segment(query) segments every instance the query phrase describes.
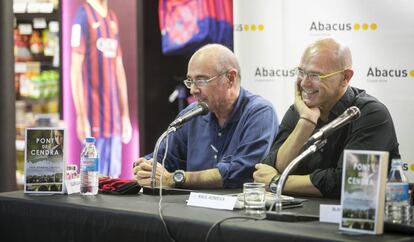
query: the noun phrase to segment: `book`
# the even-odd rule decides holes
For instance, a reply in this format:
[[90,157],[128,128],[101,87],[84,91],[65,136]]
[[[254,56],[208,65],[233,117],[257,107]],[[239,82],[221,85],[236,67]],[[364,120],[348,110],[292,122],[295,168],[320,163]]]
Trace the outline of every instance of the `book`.
[[26,128],[25,151],[25,159],[24,192],[27,193],[48,194],[63,193],[64,190],[66,158],[65,129],[61,128]]
[[341,221],[339,227],[340,230],[348,231],[357,233],[378,234],[383,234],[385,199],[385,191],[387,174],[388,160],[389,152],[377,151],[355,150],[345,150],[344,153],[342,180],[341,202],[342,212]]

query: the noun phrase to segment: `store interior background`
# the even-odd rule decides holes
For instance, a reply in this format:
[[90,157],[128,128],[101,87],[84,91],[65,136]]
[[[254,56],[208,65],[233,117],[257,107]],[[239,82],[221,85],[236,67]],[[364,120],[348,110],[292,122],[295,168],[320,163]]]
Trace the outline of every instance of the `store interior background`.
[[[312,34],[307,25],[312,21],[340,21],[358,23],[378,23],[378,29],[374,31],[356,31],[336,34],[354,42],[359,51],[353,50],[359,69],[359,78],[354,78],[354,84],[363,88],[386,103],[394,119],[400,144],[400,152],[409,164],[410,174],[414,179],[413,140],[409,129],[414,118],[412,104],[414,99],[407,93],[413,88],[412,81],[414,71],[410,60],[413,49],[407,43],[413,35],[412,7],[410,0],[386,1],[379,3],[372,0],[361,2],[357,0],[338,0],[334,1],[316,0],[320,5],[299,0],[283,1],[263,1],[237,0],[238,6],[234,11],[240,15],[250,14],[249,18],[235,16],[235,52],[240,58],[243,71],[243,85],[248,89],[259,94],[258,89],[262,90],[261,95],[278,104],[289,105],[293,103],[288,78],[258,82],[254,77],[257,66],[288,68],[294,66],[303,46],[320,33]],[[60,49],[51,56],[44,58],[45,63],[27,64],[23,57],[15,61],[16,44],[14,32],[20,22],[33,24],[34,18],[45,19],[47,23],[54,21],[58,23],[59,29],[57,36],[61,36],[62,26],[63,6],[69,2],[79,2],[83,0],[2,0],[0,4],[0,37],[2,41],[0,51],[0,74],[2,79],[0,89],[0,125],[2,132],[0,138],[2,159],[0,161],[0,192],[14,190],[22,184],[21,176],[23,168],[23,135],[24,128],[43,121],[42,114],[54,113],[58,120],[64,120],[65,108],[63,104],[65,89],[63,82],[65,59],[62,44],[67,39],[58,41]],[[176,100],[170,103],[168,98],[185,77],[189,55],[164,55],[161,50],[161,37],[158,12],[159,0],[108,0],[109,4],[118,14],[119,19],[128,23],[122,32],[127,38],[122,40],[132,43],[134,48],[123,50],[125,67],[130,74],[128,95],[135,96],[130,105],[139,134],[139,142],[130,145],[127,149],[141,155],[152,152],[157,139],[177,114],[180,106],[186,100]],[[50,80],[47,94],[38,92],[28,93],[17,91],[21,84],[21,76],[29,68],[38,68],[48,71],[34,80],[41,82],[42,78]],[[364,72],[371,63],[373,67],[407,70],[407,78],[372,78],[375,82],[368,82]],[[17,2],[23,3],[28,2],[50,3],[57,7],[51,14],[41,13],[13,13],[13,4]],[[268,36],[265,32],[248,35],[245,26],[262,23],[263,18],[267,21],[264,25],[277,27],[281,31]],[[301,19],[295,19],[295,11],[304,11]],[[279,107],[277,111],[280,119],[285,109]],[[273,94],[274,89],[281,90],[286,93]],[[298,4],[308,6],[302,9],[297,9]],[[391,91],[400,95],[388,95]],[[73,160],[79,154],[76,150]],[[269,53],[279,53],[279,55],[269,55]],[[270,19],[266,16],[277,16]],[[20,185],[16,187],[16,179]],[[379,82],[387,79],[389,82]],[[317,6],[324,6],[323,10]]]
[[[127,148],[138,150],[137,153],[144,154],[152,152],[157,139],[179,111],[179,99],[171,102],[167,99],[170,95],[185,78],[189,55],[177,55],[167,56],[162,54],[160,32],[158,16],[158,1],[145,1],[123,0],[121,4],[108,0],[109,6],[116,12],[126,8],[127,14],[118,13],[119,22],[137,21],[123,26],[124,35],[130,37],[128,41],[135,41],[135,63],[129,63],[130,49],[123,50],[123,57],[125,69],[135,69],[136,76],[132,76],[132,80],[128,81],[128,92],[130,96],[135,92],[137,105],[133,105],[137,110],[130,110],[131,115],[134,114],[137,121],[139,128],[139,145]],[[2,106],[1,113],[1,128],[5,131],[1,137],[2,141],[1,150],[4,156],[0,162],[0,192],[14,190],[21,187],[23,181],[21,176],[24,170],[24,146],[22,134],[25,127],[36,126],[35,121],[41,119],[42,115],[53,113],[52,118],[57,116],[60,121],[58,125],[62,125],[64,112],[62,102],[64,93],[62,81],[62,69],[64,56],[59,56],[59,66],[49,67],[41,66],[47,70],[55,70],[59,76],[57,84],[58,92],[56,99],[47,97],[22,97],[16,92],[15,83],[11,81],[2,81],[0,100]],[[30,23],[35,18],[44,18],[46,22],[57,21],[62,28],[61,18],[63,1],[47,0],[58,7],[51,13],[29,13],[13,14],[13,2],[19,2],[19,0],[6,0],[0,2],[1,15],[0,24],[0,32],[2,39],[1,58],[1,76],[3,80],[15,80],[15,64],[13,32],[17,27],[15,23],[24,22]],[[26,123],[16,125],[15,113],[24,110],[24,118],[18,117]],[[16,109],[16,100],[24,106],[22,110]],[[29,62],[43,61],[32,58]],[[135,85],[130,85],[130,81],[135,82]],[[30,2],[46,2],[40,0]],[[136,16],[130,16],[131,11]],[[27,62],[21,59],[17,62]],[[62,40],[58,43],[62,46]],[[16,185],[16,173],[18,183]],[[129,173],[126,177],[130,177]]]

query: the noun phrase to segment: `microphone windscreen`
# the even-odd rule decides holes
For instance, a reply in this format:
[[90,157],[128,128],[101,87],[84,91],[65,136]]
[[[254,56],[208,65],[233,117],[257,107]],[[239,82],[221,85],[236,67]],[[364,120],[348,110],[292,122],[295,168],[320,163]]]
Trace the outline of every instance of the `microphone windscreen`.
[[208,105],[207,104],[203,102],[200,102],[196,105],[202,108],[202,113],[200,113],[200,115],[204,115],[208,113],[209,111]]
[[352,120],[356,120],[356,119],[360,118],[361,114],[360,110],[359,108],[355,106],[351,106],[351,107],[347,109],[347,111],[351,116],[352,114]]

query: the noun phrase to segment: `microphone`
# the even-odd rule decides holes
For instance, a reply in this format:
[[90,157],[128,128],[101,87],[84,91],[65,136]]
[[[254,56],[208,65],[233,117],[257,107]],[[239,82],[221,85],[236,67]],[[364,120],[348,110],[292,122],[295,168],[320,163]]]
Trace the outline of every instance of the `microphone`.
[[168,188],[164,188],[156,187],[156,177],[157,162],[158,164],[157,157],[158,151],[161,143],[164,138],[168,137],[169,133],[174,132],[179,128],[186,122],[198,115],[203,115],[209,112],[208,105],[202,102],[198,102],[195,107],[185,113],[171,123],[168,128],[158,139],[155,147],[154,152],[151,176],[151,187],[143,186],[143,193],[149,195],[156,195],[164,193],[165,194],[189,194],[192,190],[180,189]]
[[181,126],[186,122],[198,115],[204,115],[208,113],[209,111],[208,106],[207,104],[203,102],[199,102],[195,107],[182,115],[172,122],[169,126],[169,128],[177,128]]
[[313,143],[318,140],[324,139],[328,136],[330,135],[338,129],[355,120],[359,118],[361,115],[359,108],[355,106],[352,106],[347,109],[339,116],[335,119],[326,125],[321,128],[309,138],[306,144],[310,144]]

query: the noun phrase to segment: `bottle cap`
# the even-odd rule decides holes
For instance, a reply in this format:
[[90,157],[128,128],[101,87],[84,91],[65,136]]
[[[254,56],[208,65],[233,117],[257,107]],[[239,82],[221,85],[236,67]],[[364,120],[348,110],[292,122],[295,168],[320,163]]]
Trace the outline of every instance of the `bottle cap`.
[[402,162],[401,159],[392,159],[391,167],[392,165],[392,167],[399,166],[403,163]]
[[86,137],[85,140],[87,143],[92,143],[96,141],[97,140],[93,137]]

